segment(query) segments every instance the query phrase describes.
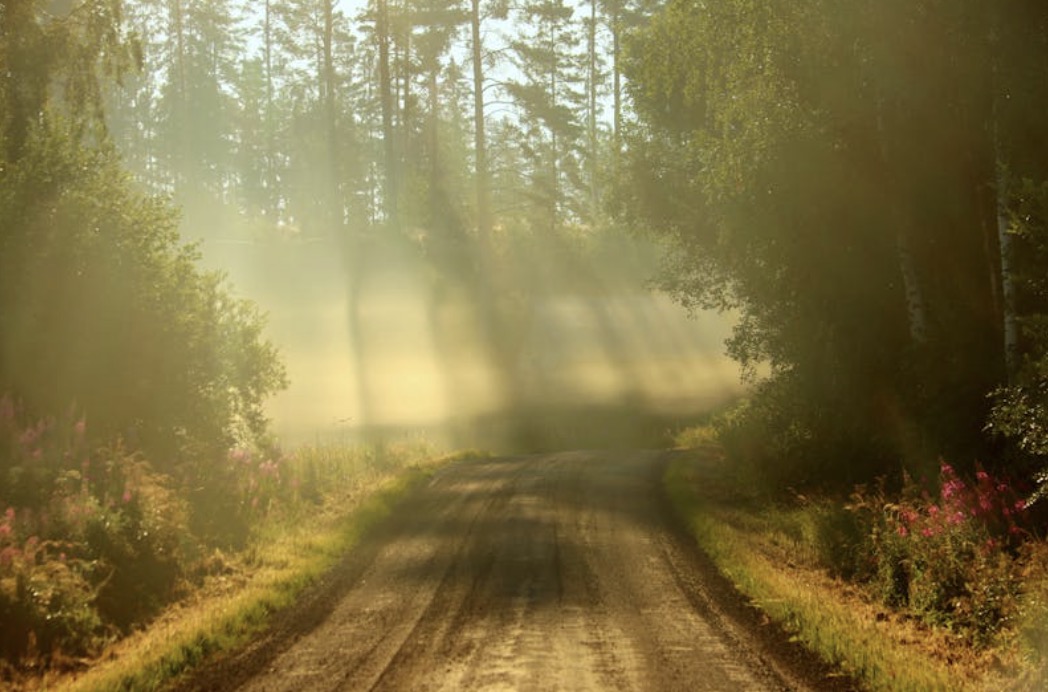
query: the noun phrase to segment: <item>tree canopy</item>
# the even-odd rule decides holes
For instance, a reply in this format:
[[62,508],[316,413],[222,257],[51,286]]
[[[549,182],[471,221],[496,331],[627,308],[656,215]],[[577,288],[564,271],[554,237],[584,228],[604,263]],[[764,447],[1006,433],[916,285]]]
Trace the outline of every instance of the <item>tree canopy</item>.
[[742,316],[729,350],[744,363],[769,365],[772,377],[763,385],[766,413],[780,445],[769,454],[824,459],[809,470],[860,478],[901,458],[947,454],[968,459],[990,453],[982,430],[990,405],[986,393],[1009,382],[1010,351],[1031,355],[1036,338],[1014,343],[1006,334],[1009,321],[1038,313],[1043,307],[1030,296],[1014,299],[1007,268],[1022,237],[1001,218],[1016,207],[1009,179],[1045,179],[1044,127],[1036,121],[1047,94],[1044,8],[1039,3],[943,2],[766,3],[744,0],[713,3],[671,0],[628,44],[625,72],[639,121],[629,135],[621,187],[622,213],[672,243],[663,283],[687,304],[738,310]]
[[124,169],[107,135],[102,98],[105,80],[119,78],[136,63],[140,43],[122,30],[120,2],[65,3],[17,2],[5,4],[1,17],[0,50],[3,99],[0,103],[3,149],[0,165],[0,391],[17,397],[29,411],[50,416],[74,406],[90,415],[93,430],[105,438],[121,437],[171,470],[184,454],[213,458],[235,442],[257,438],[265,429],[262,401],[284,383],[275,349],[262,337],[262,319],[256,308],[234,297],[220,275],[200,269],[198,250],[180,240],[178,215],[166,200],[146,193]]

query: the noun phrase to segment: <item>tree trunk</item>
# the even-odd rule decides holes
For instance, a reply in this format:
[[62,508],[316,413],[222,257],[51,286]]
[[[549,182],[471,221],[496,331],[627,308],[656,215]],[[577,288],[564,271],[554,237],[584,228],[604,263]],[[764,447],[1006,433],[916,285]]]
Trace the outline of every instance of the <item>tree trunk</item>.
[[398,172],[393,116],[393,105],[390,63],[390,32],[388,0],[377,0],[378,12],[376,27],[379,51],[379,86],[382,117],[383,139],[386,174],[385,181],[384,202],[386,221],[394,228],[399,225],[398,212],[398,200],[399,196],[398,183]]
[[588,30],[588,116],[587,124],[589,169],[590,223],[595,223],[599,210],[598,176],[597,167],[598,163],[597,140],[597,58],[596,36],[597,16],[597,0],[590,0],[590,19]]
[[621,53],[621,20],[619,2],[614,2],[612,9],[612,15],[610,19],[613,43],[612,57],[613,65],[613,134],[616,154],[620,151],[621,123],[622,102],[621,71],[620,63]]
[[484,74],[482,56],[480,9],[480,0],[471,0],[472,67],[473,71],[474,105],[475,188],[476,200],[477,231],[483,249],[490,240],[491,224],[489,204],[488,177],[488,166],[485,133],[484,98]]
[[996,192],[997,196],[997,233],[1000,252],[1000,275],[1002,296],[1004,352],[1007,379],[1011,381],[1016,372],[1018,355],[1018,325],[1015,306],[1015,290],[1011,257],[1011,236],[1009,232],[1008,205],[1008,180],[1003,164],[999,162],[998,166]]
[[21,157],[28,137],[31,123],[44,107],[51,70],[51,65],[41,61],[40,41],[43,37],[36,20],[33,0],[8,0],[0,17],[0,128],[6,159],[13,162]]
[[264,158],[263,185],[265,190],[264,213],[274,224],[278,219],[280,205],[277,196],[276,153],[274,111],[274,87],[272,57],[273,40],[272,23],[272,0],[266,0],[263,23],[263,43],[266,89],[264,124],[266,130],[265,143],[266,149]]
[[344,215],[339,191],[340,187],[338,154],[339,149],[336,102],[336,81],[333,52],[334,32],[334,0],[325,0],[323,7],[324,21],[322,43],[323,49],[322,82],[324,97],[324,111],[328,156],[327,186],[328,192],[326,203],[327,207],[324,216],[328,219],[330,226],[327,231],[334,234],[342,224]]
[[188,144],[188,119],[189,115],[186,68],[185,26],[183,0],[172,0],[172,17],[175,42],[175,77],[176,99],[175,111],[178,116],[178,122],[176,126],[174,151],[172,152],[173,170],[175,189],[184,193],[184,187],[187,175],[187,160],[186,151]]
[[904,220],[896,218],[896,253],[900,275],[902,279],[906,304],[906,311],[911,341],[915,345],[923,345],[927,339],[927,318],[925,302],[918,279],[915,262],[909,240],[908,225]]

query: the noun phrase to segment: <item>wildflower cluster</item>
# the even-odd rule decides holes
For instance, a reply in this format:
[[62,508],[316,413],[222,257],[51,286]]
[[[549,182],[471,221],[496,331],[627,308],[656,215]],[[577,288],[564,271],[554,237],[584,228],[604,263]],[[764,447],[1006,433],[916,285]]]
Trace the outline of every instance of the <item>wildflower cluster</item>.
[[894,508],[896,531],[902,538],[914,534],[922,538],[934,538],[962,526],[977,524],[987,532],[987,548],[994,549],[1002,538],[1021,533],[1025,501],[1009,482],[992,476],[981,468],[975,473],[975,483],[969,483],[959,477],[951,465],[942,462],[940,466],[940,489],[937,497],[933,497],[925,490],[921,492],[919,498],[904,502]]
[[162,474],[138,452],[127,449],[120,441],[101,444],[92,438],[87,419],[72,410],[57,418],[36,419],[9,397],[0,397],[0,687],[9,667],[53,667],[98,653],[106,643],[144,622],[212,569],[214,552],[202,548],[239,549],[261,534],[260,527],[289,519],[323,501],[332,488],[347,490],[370,473],[381,474],[426,454],[422,449],[383,446],[361,452],[337,448],[304,448],[287,457],[274,445],[242,446],[216,456],[213,448],[167,463],[176,476]]
[[227,456],[227,463],[232,473],[238,506],[242,512],[254,519],[266,516],[276,508],[282,499],[288,499],[288,495],[294,486],[294,478],[287,468],[286,458],[274,451],[261,452],[242,447],[231,449]]
[[69,414],[65,418],[31,421],[9,396],[0,398],[0,623],[0,658],[16,661],[42,658],[52,660],[59,654],[81,656],[93,652],[116,631],[129,627],[173,595],[183,570],[184,549],[188,542],[186,511],[166,477],[156,473],[146,461],[117,444],[91,451],[88,444],[86,419]]
[[244,547],[259,523],[281,511],[293,508],[301,500],[299,474],[295,464],[274,445],[235,446],[214,462],[205,461],[194,468],[185,483],[193,488],[189,497],[194,532],[206,542],[227,549],[237,550]]
[[949,464],[941,463],[937,493],[931,493],[907,479],[901,501],[883,504],[879,517],[874,519],[870,542],[873,580],[884,602],[906,608],[930,624],[943,625],[967,635],[976,643],[987,643],[1016,612],[1019,583],[1018,566],[1014,557],[1015,549],[1024,533],[1025,503],[1012,483],[979,469],[973,480],[964,480]]

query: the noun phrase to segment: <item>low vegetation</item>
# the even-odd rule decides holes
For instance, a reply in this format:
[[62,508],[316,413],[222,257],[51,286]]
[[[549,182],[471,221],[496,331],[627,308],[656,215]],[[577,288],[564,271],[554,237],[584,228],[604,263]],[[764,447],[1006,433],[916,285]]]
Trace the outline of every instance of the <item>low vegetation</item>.
[[232,449],[205,486],[187,485],[157,470],[140,453],[128,451],[121,443],[90,447],[84,419],[73,416],[33,423],[10,397],[0,398],[0,449],[5,450],[3,507],[0,522],[0,679],[7,685],[48,685],[90,666],[92,672],[78,684],[87,689],[109,689],[133,683],[134,688],[152,687],[215,651],[234,646],[265,625],[268,615],[289,603],[354,544],[363,530],[390,512],[392,501],[421,477],[422,463],[435,455],[422,443],[356,448],[305,447],[284,455],[276,446]]
[[1039,506],[1028,506],[1029,487],[979,469],[969,478],[943,461],[935,478],[906,478],[894,485],[885,480],[853,489],[851,493],[776,491],[756,480],[755,470],[724,456],[716,424],[685,432],[679,440],[695,451],[672,462],[664,481],[675,508],[705,550],[742,593],[816,652],[876,690],[1037,689],[1044,683],[1047,660],[1048,545],[1038,533]]

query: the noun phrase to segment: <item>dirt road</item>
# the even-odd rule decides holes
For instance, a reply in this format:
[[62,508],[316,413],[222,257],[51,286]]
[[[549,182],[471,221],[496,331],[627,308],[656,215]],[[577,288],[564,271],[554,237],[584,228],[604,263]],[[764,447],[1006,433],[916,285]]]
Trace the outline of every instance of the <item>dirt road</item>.
[[747,613],[688,542],[672,528],[658,490],[659,453],[572,452],[466,463],[446,468],[389,526],[349,559],[339,575],[270,637],[238,657],[213,667],[192,683],[196,688],[259,690],[767,690],[842,688],[815,665],[783,642],[769,647],[760,626],[745,625]]

